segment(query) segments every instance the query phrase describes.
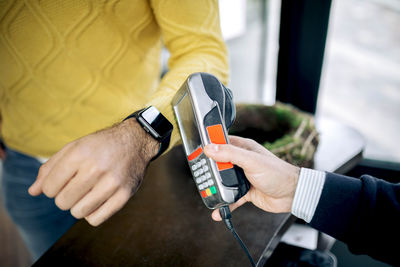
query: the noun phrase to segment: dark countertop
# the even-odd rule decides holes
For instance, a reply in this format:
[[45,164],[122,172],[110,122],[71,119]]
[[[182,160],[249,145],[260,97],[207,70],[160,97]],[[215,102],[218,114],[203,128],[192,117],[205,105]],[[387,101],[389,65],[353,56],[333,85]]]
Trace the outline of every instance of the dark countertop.
[[[135,266],[247,266],[249,262],[245,254],[231,233],[227,230],[222,222],[214,222],[211,218],[211,211],[204,206],[193,181],[183,153],[183,149],[179,146],[151,164],[148,170],[143,183],[138,191],[128,202],[124,208],[99,227],[92,227],[84,220],[79,221],[38,260],[34,266]],[[238,233],[249,248],[251,254],[256,261],[270,242],[276,238],[279,242],[278,230],[285,227],[286,223],[292,216],[288,214],[276,214],[266,213],[249,203],[233,212],[233,222]]]

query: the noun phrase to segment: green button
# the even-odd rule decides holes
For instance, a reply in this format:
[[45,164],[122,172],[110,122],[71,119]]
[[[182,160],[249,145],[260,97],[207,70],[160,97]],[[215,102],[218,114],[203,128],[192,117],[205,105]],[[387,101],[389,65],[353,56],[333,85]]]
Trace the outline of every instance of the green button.
[[217,192],[215,186],[211,186],[213,187],[210,187],[211,193],[214,194]]

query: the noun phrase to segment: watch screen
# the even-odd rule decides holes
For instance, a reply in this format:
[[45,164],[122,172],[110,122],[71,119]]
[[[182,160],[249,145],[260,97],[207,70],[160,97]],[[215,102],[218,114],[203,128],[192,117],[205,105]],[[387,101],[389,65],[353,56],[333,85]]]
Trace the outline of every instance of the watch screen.
[[141,115],[146,122],[160,135],[160,138],[171,132],[173,126],[172,125],[155,107],[151,106],[151,107],[145,110]]

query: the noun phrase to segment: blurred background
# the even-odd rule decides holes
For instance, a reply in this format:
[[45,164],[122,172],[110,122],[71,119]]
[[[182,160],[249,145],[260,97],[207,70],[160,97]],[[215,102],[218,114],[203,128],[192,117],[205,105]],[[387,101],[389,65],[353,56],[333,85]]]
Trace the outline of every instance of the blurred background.
[[[304,20],[309,19],[308,25],[299,26],[300,30],[306,31],[306,26],[310,26],[309,33],[303,32],[305,39],[299,38],[299,46],[314,46],[306,43],[319,41],[314,38],[307,39],[319,26],[311,23],[329,23],[326,28],[327,34],[325,51],[319,51],[303,56],[304,61],[299,63],[301,67],[309,70],[314,67],[308,64],[318,65],[311,57],[322,57],[321,76],[310,74],[305,78],[311,80],[310,76],[314,75],[312,83],[319,83],[316,116],[332,117],[350,125],[360,131],[366,139],[367,143],[364,153],[365,158],[400,163],[400,143],[397,139],[400,128],[400,0],[337,0],[332,2],[330,9],[323,14],[322,9],[328,9],[329,4],[320,10],[309,8],[309,13],[303,15]],[[237,102],[260,102],[268,104],[274,103],[278,64],[280,15],[281,1],[243,0],[220,0],[222,29],[229,48],[231,68],[231,81],[229,85],[232,89]],[[263,12],[264,4],[267,10]],[[267,40],[262,40],[265,34]],[[301,90],[302,85],[297,85]],[[266,18],[262,18],[265,12]]]
[[[221,26],[229,48],[231,72],[231,80],[229,86],[233,91],[236,102],[260,103],[270,105],[277,100],[293,104],[305,111],[315,114],[317,120],[332,119],[358,131],[364,140],[363,158],[354,169],[350,170],[346,174],[357,176],[366,173],[392,181],[400,182],[400,144],[398,140],[400,129],[400,0],[336,0],[332,1],[248,0],[220,0]],[[336,256],[338,266],[389,266],[365,256],[352,255],[343,242],[335,241],[331,251]]]

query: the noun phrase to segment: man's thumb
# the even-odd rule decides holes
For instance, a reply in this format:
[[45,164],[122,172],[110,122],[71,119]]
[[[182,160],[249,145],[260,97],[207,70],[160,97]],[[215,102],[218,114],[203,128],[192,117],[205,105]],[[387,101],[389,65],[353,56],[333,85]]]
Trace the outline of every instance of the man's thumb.
[[204,151],[207,156],[211,158],[217,162],[230,162],[235,165],[237,165],[242,168],[244,169],[247,167],[249,159],[249,151],[243,149],[229,144],[212,144],[205,146]]

